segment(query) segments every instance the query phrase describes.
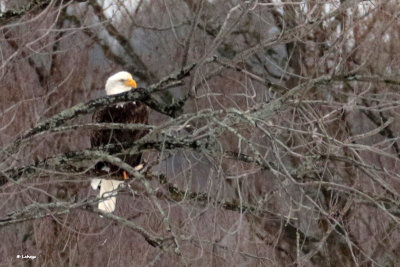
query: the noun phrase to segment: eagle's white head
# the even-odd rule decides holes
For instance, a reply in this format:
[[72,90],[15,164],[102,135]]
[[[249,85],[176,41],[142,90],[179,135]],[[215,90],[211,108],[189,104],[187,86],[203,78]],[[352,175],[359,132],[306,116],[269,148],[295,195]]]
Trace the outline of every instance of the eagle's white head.
[[125,71],[121,71],[111,76],[107,79],[105,87],[106,93],[108,95],[112,95],[121,93],[132,90],[130,89],[132,88],[136,88],[137,84],[135,80],[133,79],[131,74]]

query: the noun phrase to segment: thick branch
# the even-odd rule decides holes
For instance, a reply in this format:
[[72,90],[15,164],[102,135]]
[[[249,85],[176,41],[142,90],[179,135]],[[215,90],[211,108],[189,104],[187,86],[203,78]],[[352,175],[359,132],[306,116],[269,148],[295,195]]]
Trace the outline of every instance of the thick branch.
[[[186,138],[170,137],[164,137],[160,140],[143,138],[135,142],[119,144],[112,144],[102,147],[95,148],[73,152],[69,152],[61,155],[54,156],[27,166],[12,169],[4,173],[0,180],[0,185],[5,184],[10,179],[15,181],[19,180],[22,176],[32,175],[40,170],[52,170],[72,172],[79,172],[82,168],[83,161],[90,161],[85,165],[89,165],[92,162],[100,160],[106,155],[118,155],[122,153],[126,155],[131,154],[131,155],[150,150],[155,150],[159,151],[164,150],[170,150],[182,148],[190,148],[196,150],[208,145],[208,139],[205,138],[198,140]],[[107,150],[107,154],[103,152]],[[79,162],[79,166],[75,164]]]

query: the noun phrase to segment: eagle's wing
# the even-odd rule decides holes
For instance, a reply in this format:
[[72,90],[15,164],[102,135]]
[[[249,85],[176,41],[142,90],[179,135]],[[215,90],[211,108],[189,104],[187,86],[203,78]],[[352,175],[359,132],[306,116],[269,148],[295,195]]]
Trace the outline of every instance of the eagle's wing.
[[[117,105],[104,108],[104,109],[94,113],[92,118],[93,122],[98,123],[114,122],[115,123],[131,123],[148,124],[148,110],[147,106],[140,102],[130,102],[124,104],[122,107]],[[121,149],[124,149],[124,143],[131,143],[141,138],[147,134],[149,130],[120,130],[103,129],[92,131],[91,138],[91,147],[97,147],[109,144],[113,144],[122,145]],[[141,153],[133,155],[128,155],[120,157],[124,162],[134,167],[140,164],[141,158]],[[112,173],[119,170],[119,168],[104,162],[100,162],[96,165],[96,169],[100,170],[105,166],[109,167]]]

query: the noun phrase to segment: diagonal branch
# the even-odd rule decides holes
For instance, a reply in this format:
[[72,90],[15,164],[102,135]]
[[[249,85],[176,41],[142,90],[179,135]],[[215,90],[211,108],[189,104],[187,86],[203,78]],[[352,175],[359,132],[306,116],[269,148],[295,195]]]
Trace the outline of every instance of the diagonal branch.
[[134,69],[129,69],[134,75],[144,80],[152,82],[156,80],[155,75],[148,69],[146,65],[142,60],[135,52],[132,48],[128,38],[121,34],[118,30],[104,14],[102,6],[96,0],[92,0],[88,2],[92,7],[95,13],[103,24],[108,33],[114,38],[115,38],[127,54],[131,59],[129,63],[134,65]]
[[92,206],[101,200],[97,198],[92,200],[86,200],[75,203],[68,202],[42,203],[34,203],[21,210],[14,211],[1,218],[0,219],[0,228],[11,224],[15,224],[31,220],[43,218],[48,216],[52,216],[70,213],[71,210],[76,209],[80,209],[94,213],[115,221],[124,226],[128,227],[142,236],[151,246],[156,247],[163,248],[163,243],[171,239],[172,238],[162,238],[151,235],[150,233],[140,226],[131,221],[113,214],[104,212]]

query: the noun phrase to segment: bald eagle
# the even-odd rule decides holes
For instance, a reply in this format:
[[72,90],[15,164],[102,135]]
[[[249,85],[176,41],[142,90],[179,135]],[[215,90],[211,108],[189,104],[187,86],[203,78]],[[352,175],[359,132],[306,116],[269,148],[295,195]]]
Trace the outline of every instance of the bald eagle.
[[[148,124],[148,109],[146,105],[138,101],[133,102],[120,103],[107,107],[93,114],[92,122],[99,123],[115,123]],[[118,187],[128,176],[126,171],[107,162],[98,162],[95,167],[96,171],[105,173],[105,171],[117,179],[112,180],[100,179],[92,179],[91,185],[94,190],[100,187],[99,196],[107,199],[100,201],[98,207],[102,211],[111,213],[115,210],[116,198],[116,191]],[[121,149],[125,149],[124,144],[137,140],[141,138],[148,133],[148,130],[125,130],[104,129],[93,131],[91,137],[91,147],[97,147],[109,144],[120,146]],[[129,91],[133,88],[137,87],[136,81],[132,77],[130,73],[123,71],[115,74],[108,78],[106,82],[105,89],[107,95],[113,95]],[[132,155],[124,155],[119,157],[120,159],[134,168],[140,165],[142,153]]]

